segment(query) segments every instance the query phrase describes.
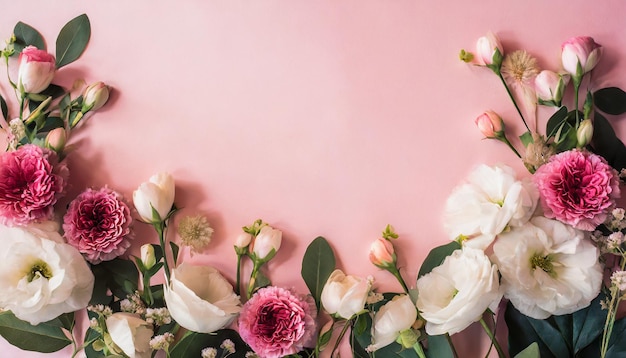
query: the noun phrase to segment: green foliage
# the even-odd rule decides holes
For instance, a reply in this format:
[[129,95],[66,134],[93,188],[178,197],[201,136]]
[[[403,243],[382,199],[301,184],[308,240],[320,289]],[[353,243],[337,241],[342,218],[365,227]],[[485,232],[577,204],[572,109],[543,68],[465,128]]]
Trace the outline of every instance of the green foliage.
[[546,132],[547,139],[555,136],[558,130],[565,121],[568,115],[567,108],[563,106],[556,112],[550,117],[546,125]]
[[0,97],[0,109],[2,113],[2,115],[5,120],[8,119],[8,107],[5,99],[1,96]]
[[422,264],[419,271],[418,278],[426,274],[431,272],[433,268],[441,265],[447,256],[448,256],[457,249],[461,249],[461,245],[456,241],[452,241],[447,244],[436,247],[431,250],[426,258]]
[[55,352],[71,344],[71,340],[66,336],[66,327],[69,322],[69,316],[64,317],[41,323],[35,326],[19,319],[9,311],[0,312],[0,334],[11,344],[23,350],[34,351],[45,353]]
[[13,32],[15,36],[15,41],[14,45],[15,53],[16,54],[20,53],[24,48],[30,45],[34,46],[41,50],[46,50],[46,45],[44,39],[38,31],[29,25],[22,22],[18,22],[15,26]]
[[138,283],[139,273],[135,265],[132,261],[117,258],[110,261],[106,261],[91,267],[95,277],[95,285],[93,294],[90,303],[95,304],[99,303],[107,305],[111,303],[114,298],[107,293],[107,287],[115,297],[124,298],[128,295],[133,294],[138,287]]
[[532,343],[525,349],[516,355],[514,358],[540,358],[539,348],[537,343]]
[[191,332],[187,332],[183,338],[173,347],[170,350],[170,356],[172,357],[185,358],[200,357],[202,350],[207,347],[215,347],[218,351],[217,356],[221,358],[223,352],[219,345],[226,339],[230,339],[235,345],[236,352],[228,357],[239,358],[245,358],[246,353],[253,350],[244,342],[236,331],[228,329],[222,329],[210,334]]
[[82,14],[71,20],[61,29],[56,41],[56,67],[60,68],[75,61],[81,56],[85,49],[89,40],[91,33],[90,21],[86,14]]
[[612,167],[619,171],[623,168],[626,168],[626,148],[623,143],[616,135],[612,127],[606,118],[596,111],[594,122],[594,130],[591,144],[595,153],[603,156]]
[[618,115],[626,113],[626,92],[616,87],[607,87],[609,88],[604,88],[597,91],[593,94],[593,98],[595,106],[601,111],[608,114],[614,115]]
[[320,306],[321,292],[329,276],[335,269],[336,262],[334,252],[325,238],[321,237],[316,237],[307,248],[303,258],[301,272],[302,277],[315,301],[319,312]]

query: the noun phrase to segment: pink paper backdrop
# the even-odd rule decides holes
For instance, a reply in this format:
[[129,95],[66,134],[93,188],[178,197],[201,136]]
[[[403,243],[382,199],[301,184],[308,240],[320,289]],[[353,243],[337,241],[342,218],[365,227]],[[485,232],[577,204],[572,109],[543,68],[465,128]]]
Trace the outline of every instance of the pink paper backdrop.
[[[71,141],[79,147],[68,159],[72,175],[71,198],[88,186],[110,186],[130,198],[133,190],[155,172],[168,171],[177,178],[177,206],[184,208],[180,215],[200,213],[207,215],[216,232],[208,251],[186,260],[213,265],[234,280],[235,256],[231,245],[241,227],[261,218],[284,232],[283,248],[269,265],[269,275],[275,284],[307,292],[299,274],[304,249],[317,235],[326,237],[335,249],[340,269],[359,276],[373,275],[381,290],[401,290],[392,277],[368,263],[368,248],[388,223],[401,235],[396,244],[404,277],[413,285],[421,262],[431,248],[448,242],[441,225],[442,208],[449,193],[477,163],[507,162],[524,174],[523,168],[500,142],[482,140],[472,121],[487,108],[501,113],[511,130],[521,130],[519,120],[496,76],[483,68],[474,68],[457,60],[460,48],[473,50],[476,39],[492,29],[501,39],[507,52],[521,47],[537,57],[542,68],[558,70],[561,42],[575,35],[591,35],[606,49],[594,79],[597,87],[611,85],[626,87],[626,4],[623,0],[589,1],[465,1],[268,1],[71,1],[60,2],[38,1],[1,1],[0,37],[7,38],[18,20],[34,26],[44,35],[52,52],[56,34],[69,19],[84,12],[91,18],[92,36],[88,50],[79,61],[59,71],[59,84],[69,87],[73,78],[82,77],[88,82],[104,80],[114,88],[109,105],[88,121]],[[454,337],[461,357],[484,357],[489,345],[478,325]],[[19,351],[3,341],[1,357],[38,357],[46,355]],[[135,255],[140,243],[157,240],[149,229],[138,222]],[[626,135],[625,122],[614,121],[617,131]],[[52,357],[68,357],[72,351],[66,349]],[[542,110],[540,123],[550,113]],[[7,87],[2,83],[2,94],[7,97]]]

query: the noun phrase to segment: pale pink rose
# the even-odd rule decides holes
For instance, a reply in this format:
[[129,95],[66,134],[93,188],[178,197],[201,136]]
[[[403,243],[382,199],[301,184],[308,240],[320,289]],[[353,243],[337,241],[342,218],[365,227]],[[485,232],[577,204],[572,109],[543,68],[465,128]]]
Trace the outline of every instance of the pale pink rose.
[[45,147],[53,150],[58,153],[62,152],[64,148],[67,141],[67,131],[63,128],[59,127],[54,129],[47,134],[44,143]]
[[393,266],[396,261],[396,256],[394,248],[392,243],[388,240],[384,238],[379,238],[372,243],[370,247],[369,258],[371,263],[378,267],[384,268]]
[[[595,42],[593,38],[585,36],[581,36],[571,38],[562,44],[562,63],[564,70],[574,76],[579,77],[593,69],[597,64],[600,58],[602,51],[602,47]],[[579,63],[582,73],[577,72]]]
[[478,128],[483,135],[487,138],[496,138],[504,129],[504,123],[502,119],[498,114],[490,110],[485,112],[476,118],[475,123]]
[[19,56],[18,85],[18,90],[21,86],[25,93],[38,93],[46,89],[50,84],[54,77],[56,68],[54,56],[33,46],[26,46],[21,52]]
[[[480,37],[477,41],[476,48],[476,52],[479,62],[484,65],[497,65],[501,64],[502,58],[504,51],[502,46],[499,40],[493,32],[489,32],[486,36]],[[500,57],[496,56],[496,50],[500,51]]]
[[553,101],[556,103],[561,103],[565,87],[569,80],[569,76],[560,74],[549,70],[543,70],[535,77],[535,89],[538,99],[545,101]]
[[102,188],[99,190],[87,189],[71,202],[65,215],[63,227],[67,241],[81,252],[87,260],[93,264],[111,260],[123,254],[131,244],[132,235],[131,226],[132,220],[129,207],[122,199],[120,194],[107,188]]
[[16,224],[20,225],[45,220],[52,218],[54,205],[64,193],[69,173],[65,163],[59,163],[55,152],[30,144],[19,147],[16,151],[3,153],[0,157],[0,223],[7,224]]
[[269,261],[276,253],[280,248],[282,241],[282,232],[269,226],[264,226],[250,244],[249,250],[259,260]]
[[592,231],[607,218],[607,214],[615,207],[615,201],[620,195],[619,181],[616,171],[608,165],[602,157],[587,151],[575,149],[557,154],[551,157],[549,162],[543,165],[538,169],[533,177],[540,193],[542,206],[546,217],[553,218],[582,230]]
[[242,308],[239,318],[239,332],[243,340],[262,358],[278,358],[297,353],[305,347],[311,347],[315,345],[316,333],[316,312],[314,303],[306,297],[297,295],[286,289],[270,286],[258,290]]
[[83,96],[83,101],[82,112],[95,111],[101,108],[108,101],[109,95],[109,88],[104,82],[98,81],[88,86],[85,90]]

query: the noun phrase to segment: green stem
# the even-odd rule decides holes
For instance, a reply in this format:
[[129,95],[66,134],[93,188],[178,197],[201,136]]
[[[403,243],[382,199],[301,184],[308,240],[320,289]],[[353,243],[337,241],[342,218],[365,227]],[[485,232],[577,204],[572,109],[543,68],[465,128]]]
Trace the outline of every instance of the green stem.
[[254,260],[254,263],[252,271],[250,277],[250,279],[247,291],[247,298],[250,299],[254,291],[256,279],[260,266],[256,260]]
[[388,271],[394,275],[394,276],[398,281],[401,285],[406,294],[409,294],[409,289],[407,285],[401,275],[397,267],[395,265],[389,268],[388,267]]
[[[601,347],[601,358],[605,358],[609,347],[609,343],[617,313],[618,307],[621,300],[621,296],[619,290],[617,286],[612,285],[611,290],[611,300],[608,309],[607,317],[604,326]],[[620,264],[620,268],[623,272],[626,262],[623,255]]]
[[528,131],[530,132],[530,128],[529,128],[519,107],[510,89],[502,75],[501,71],[496,71],[496,73],[500,79],[504,86],[517,111],[521,118],[523,123]]
[[345,321],[344,325],[336,341],[332,351],[331,352],[330,357],[333,357],[335,352],[338,348],[339,345],[343,339],[347,330],[350,326],[350,321]]
[[511,143],[506,136],[501,137],[503,138],[496,138],[503,142],[515,153],[517,157],[521,158],[521,156],[519,153]]
[[237,254],[237,260],[236,279],[235,292],[238,296],[240,294],[241,276],[241,267],[242,255],[238,253]]
[[505,353],[500,345],[497,340],[493,332],[487,324],[483,318],[481,318],[480,321],[481,325],[489,337],[498,354],[498,357],[502,358],[506,358],[506,357]]
[[575,112],[576,124],[575,128],[578,128],[580,120],[579,115],[578,107],[579,99],[579,90],[582,79],[582,75],[579,79],[575,75],[573,79],[573,80],[575,96],[574,99],[575,100],[574,104]]
[[414,351],[415,351],[419,358],[426,358],[426,356],[422,346],[421,346],[420,342],[417,342],[413,347]]
[[450,347],[452,351],[453,355],[454,358],[458,358],[459,357],[457,352],[453,343],[450,335],[446,333],[446,338],[448,341]]
[[167,257],[167,252],[165,236],[166,226],[166,221],[161,221],[153,224],[154,227],[159,237],[159,242],[163,253],[164,269],[166,277],[167,284],[169,285],[171,273]]

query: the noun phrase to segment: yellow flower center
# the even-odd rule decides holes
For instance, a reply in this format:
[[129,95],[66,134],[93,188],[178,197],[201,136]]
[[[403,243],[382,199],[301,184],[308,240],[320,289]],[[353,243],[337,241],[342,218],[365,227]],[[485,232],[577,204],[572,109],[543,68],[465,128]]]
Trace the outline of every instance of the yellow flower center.
[[32,281],[41,277],[48,279],[52,277],[53,273],[48,264],[41,259],[37,259],[27,268],[26,273],[27,278],[29,282],[33,282]]
[[556,276],[556,271],[554,270],[553,259],[551,255],[542,256],[542,255],[537,254],[532,256],[530,260],[531,266],[533,270],[538,268],[549,274],[552,278]]

